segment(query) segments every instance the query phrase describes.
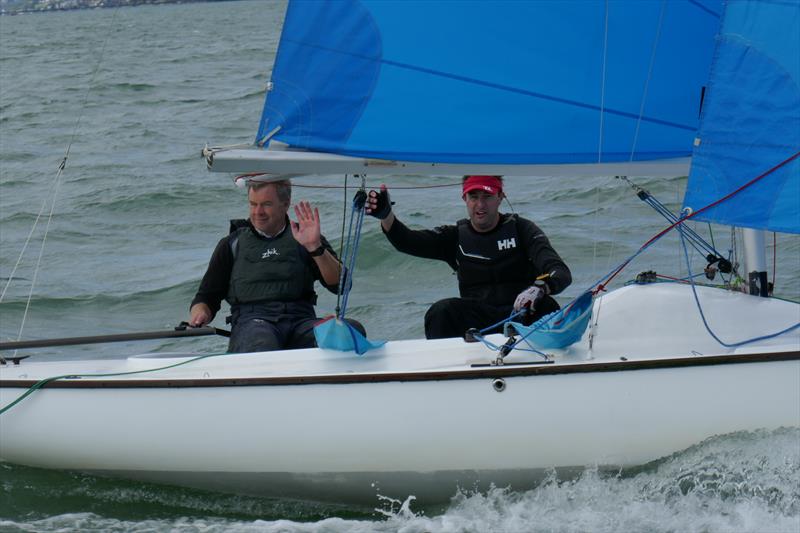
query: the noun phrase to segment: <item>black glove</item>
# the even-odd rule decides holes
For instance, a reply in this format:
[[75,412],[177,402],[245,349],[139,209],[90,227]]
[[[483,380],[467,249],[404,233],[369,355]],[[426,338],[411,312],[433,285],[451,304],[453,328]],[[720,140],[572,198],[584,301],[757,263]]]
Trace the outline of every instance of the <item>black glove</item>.
[[353,200],[353,204],[354,208],[359,209],[363,208],[366,202],[367,198],[367,193],[363,190],[358,190],[354,196]]
[[391,213],[393,202],[391,202],[388,191],[384,189],[379,191],[371,190],[369,194],[371,198],[375,198],[377,201],[375,208],[371,210],[370,215],[381,220],[385,219]]

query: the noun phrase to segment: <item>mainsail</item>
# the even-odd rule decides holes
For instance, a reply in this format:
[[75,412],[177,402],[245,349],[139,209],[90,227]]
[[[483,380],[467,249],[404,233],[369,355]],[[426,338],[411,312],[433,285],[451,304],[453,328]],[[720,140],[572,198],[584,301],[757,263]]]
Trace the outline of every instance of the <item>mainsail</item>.
[[800,234],[800,86],[800,2],[740,0],[726,4],[695,150],[684,205],[697,210],[735,192],[754,179],[763,177],[725,201],[697,215],[695,219],[736,226]]
[[[549,175],[557,165],[600,165],[604,173],[626,173],[620,164],[678,160],[683,163],[668,173],[686,171],[694,140],[721,10],[720,0],[676,0],[650,3],[637,0],[564,2],[558,0],[479,2],[363,0],[344,0],[335,2],[307,1],[290,3],[255,144],[304,151],[308,156],[284,155],[298,164],[297,172],[309,171],[298,162],[314,161],[315,154],[334,154],[321,162],[336,172],[352,157],[374,160],[463,165],[496,165],[500,173],[540,174],[535,167],[542,166]],[[256,149],[216,154],[211,168],[220,171],[267,171]],[[284,161],[280,172],[290,172],[293,163]]]

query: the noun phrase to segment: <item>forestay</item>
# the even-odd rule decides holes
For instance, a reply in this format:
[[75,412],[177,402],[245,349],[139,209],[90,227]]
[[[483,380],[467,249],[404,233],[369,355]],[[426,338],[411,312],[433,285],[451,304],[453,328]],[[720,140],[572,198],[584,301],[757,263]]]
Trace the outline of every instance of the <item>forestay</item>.
[[[502,172],[509,174],[508,165],[525,165],[531,175],[530,165],[547,165],[543,173],[552,174],[552,165],[605,164],[603,173],[621,172],[618,163],[680,159],[685,164],[691,152],[721,10],[719,0],[679,0],[667,2],[615,1],[458,2],[361,0],[346,0],[338,2],[290,2],[256,142],[266,147],[273,140],[297,150],[381,160],[462,165],[506,165]],[[258,157],[241,150],[236,154],[218,153],[211,160],[215,171],[265,171]],[[674,166],[668,172],[678,172],[686,166]],[[283,165],[280,171],[289,173],[291,165]]]
[[800,135],[800,4],[796,1],[744,1],[730,1],[726,6],[705,103],[684,204],[697,210],[737,190],[745,184],[766,173],[763,178],[724,202],[697,215],[695,219],[730,225],[783,232],[800,233]]

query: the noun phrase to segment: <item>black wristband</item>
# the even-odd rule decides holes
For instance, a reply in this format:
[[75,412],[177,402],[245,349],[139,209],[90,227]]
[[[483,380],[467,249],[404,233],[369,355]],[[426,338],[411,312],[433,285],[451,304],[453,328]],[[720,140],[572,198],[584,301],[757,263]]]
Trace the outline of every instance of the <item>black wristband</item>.
[[324,254],[326,250],[325,246],[321,244],[319,247],[308,253],[312,257],[318,257]]

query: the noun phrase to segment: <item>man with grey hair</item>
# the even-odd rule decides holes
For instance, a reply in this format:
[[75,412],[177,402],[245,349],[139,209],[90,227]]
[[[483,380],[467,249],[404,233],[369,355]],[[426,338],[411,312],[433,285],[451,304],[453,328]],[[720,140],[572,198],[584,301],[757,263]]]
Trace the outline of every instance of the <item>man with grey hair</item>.
[[311,347],[316,346],[312,328],[318,320],[313,309],[317,298],[313,285],[316,279],[333,294],[338,291],[341,263],[327,240],[322,236],[318,209],[303,200],[293,207],[297,222],[289,220],[288,212],[291,201],[291,183],[287,180],[268,182],[248,182],[249,220],[232,220],[229,235],[220,240],[213,253],[208,267],[190,307],[190,325],[197,327],[208,324],[214,317],[224,298],[231,306],[231,337],[228,352],[248,352]]

